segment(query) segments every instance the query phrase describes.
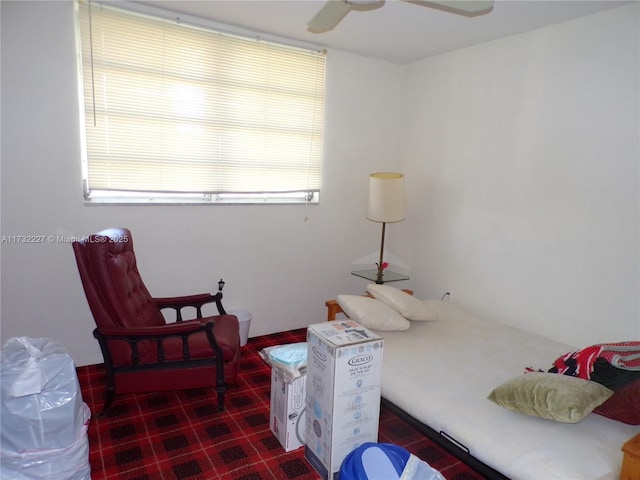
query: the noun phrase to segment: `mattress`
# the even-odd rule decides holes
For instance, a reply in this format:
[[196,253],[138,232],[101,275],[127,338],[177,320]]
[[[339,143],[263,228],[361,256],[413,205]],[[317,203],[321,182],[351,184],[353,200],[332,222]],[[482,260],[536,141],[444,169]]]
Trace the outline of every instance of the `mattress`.
[[576,348],[477,316],[457,306],[443,302],[432,302],[440,317],[434,322],[412,322],[410,330],[377,332],[385,339],[382,396],[415,418],[438,432],[442,431],[468,448],[472,456],[512,479],[561,480],[619,479],[623,456],[621,446],[639,431],[638,426],[627,425],[592,413],[578,424],[567,424],[525,415],[502,408],[486,398],[493,388],[523,373],[526,367],[548,369],[557,357]]

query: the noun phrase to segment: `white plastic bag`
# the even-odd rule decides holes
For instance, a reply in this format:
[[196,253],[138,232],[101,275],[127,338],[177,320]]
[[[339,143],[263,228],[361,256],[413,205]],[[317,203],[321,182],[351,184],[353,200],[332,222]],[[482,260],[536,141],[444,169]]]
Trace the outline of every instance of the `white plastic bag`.
[[41,338],[15,337],[5,343],[0,353],[0,455],[2,479],[90,479],[90,474],[87,429],[90,411],[83,401],[73,361],[63,346],[48,339]]
[[424,461],[412,454],[411,454],[407,462],[400,478],[400,480],[445,480],[444,476]]
[[[89,446],[87,432],[88,424],[82,426],[77,433],[77,437],[73,443],[63,448],[30,450],[19,453],[4,450],[0,451],[1,466],[0,471],[0,479],[5,480],[90,480]],[[83,405],[88,420],[90,415],[89,408]]]

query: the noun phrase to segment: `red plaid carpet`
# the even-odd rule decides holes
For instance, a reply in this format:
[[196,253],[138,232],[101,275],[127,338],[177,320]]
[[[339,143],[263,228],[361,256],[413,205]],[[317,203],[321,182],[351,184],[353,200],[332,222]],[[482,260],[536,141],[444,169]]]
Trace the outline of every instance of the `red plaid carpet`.
[[[304,448],[286,454],[269,429],[270,368],[260,357],[258,352],[269,346],[304,341],[306,328],[249,339],[242,351],[240,383],[227,388],[224,412],[218,412],[214,389],[118,395],[109,412],[100,419],[96,415],[102,405],[106,381],[102,366],[98,365],[77,368],[83,397],[93,414],[89,428],[90,458],[93,479],[157,480],[161,479],[198,480],[222,479],[245,480],[320,479],[304,456]],[[424,460],[450,480],[480,480],[484,478],[433,443],[383,406],[381,412],[379,441],[397,444],[404,447]]]

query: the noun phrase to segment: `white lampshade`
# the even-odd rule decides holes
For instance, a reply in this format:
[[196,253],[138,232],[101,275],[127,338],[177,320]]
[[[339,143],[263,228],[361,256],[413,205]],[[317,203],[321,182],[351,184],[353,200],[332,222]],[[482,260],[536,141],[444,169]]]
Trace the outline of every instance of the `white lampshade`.
[[369,190],[369,200],[367,218],[372,221],[390,223],[399,222],[405,219],[405,206],[404,175],[400,173],[374,173],[370,175]]

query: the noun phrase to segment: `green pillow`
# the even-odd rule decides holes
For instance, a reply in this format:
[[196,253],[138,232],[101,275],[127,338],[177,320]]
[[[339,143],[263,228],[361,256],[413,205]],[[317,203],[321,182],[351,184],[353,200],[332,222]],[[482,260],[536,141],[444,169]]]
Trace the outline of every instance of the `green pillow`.
[[603,403],[612,395],[613,391],[598,383],[576,377],[551,373],[534,372],[524,374],[506,382],[492,391],[487,398],[498,405],[520,413],[566,423],[577,423],[582,420],[597,407]]

